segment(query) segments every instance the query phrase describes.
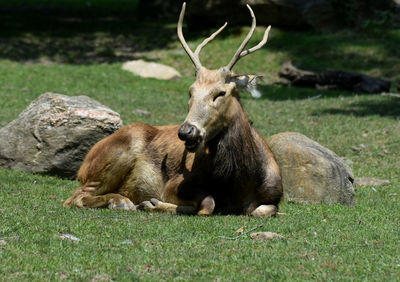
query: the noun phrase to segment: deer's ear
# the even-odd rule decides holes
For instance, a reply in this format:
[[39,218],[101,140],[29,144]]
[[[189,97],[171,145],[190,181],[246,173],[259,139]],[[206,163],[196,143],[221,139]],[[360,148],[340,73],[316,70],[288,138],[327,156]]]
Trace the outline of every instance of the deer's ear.
[[237,86],[240,90],[244,90],[249,91],[254,98],[260,98],[261,94],[256,88],[258,80],[262,79],[262,76],[250,75],[235,75],[231,76],[231,81],[233,81]]

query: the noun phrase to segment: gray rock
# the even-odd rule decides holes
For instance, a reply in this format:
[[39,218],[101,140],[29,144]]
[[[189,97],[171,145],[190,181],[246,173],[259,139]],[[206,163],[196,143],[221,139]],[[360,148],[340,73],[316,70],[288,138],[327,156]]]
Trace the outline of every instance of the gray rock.
[[132,60],[134,61],[129,61],[123,64],[122,69],[128,71],[145,78],[154,78],[162,80],[171,80],[178,79],[182,76],[174,68],[161,64],[152,62],[148,62],[141,60]]
[[0,130],[0,166],[4,168],[19,170],[32,173],[48,174],[71,178],[75,177],[77,171],[84,157],[93,145],[101,139],[111,134],[121,127],[122,123],[119,114],[86,96],[71,97],[53,93],[45,93],[35,100],[14,120]]
[[344,205],[353,206],[355,203],[353,183],[354,179],[352,171],[335,153],[303,135],[299,133],[289,132],[274,135],[268,138],[267,142],[271,149],[281,170],[284,198],[285,200],[300,203],[339,203]]

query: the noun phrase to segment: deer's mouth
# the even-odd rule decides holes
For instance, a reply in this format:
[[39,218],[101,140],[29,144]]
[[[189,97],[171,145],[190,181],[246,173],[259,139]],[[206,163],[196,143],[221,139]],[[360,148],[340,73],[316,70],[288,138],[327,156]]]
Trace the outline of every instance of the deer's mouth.
[[195,138],[197,139],[190,140],[186,140],[185,142],[185,146],[186,150],[190,152],[194,152],[197,151],[198,148],[201,142],[201,139],[199,138]]
[[198,148],[203,139],[202,136],[201,131],[194,125],[188,122],[184,122],[179,129],[178,134],[179,139],[180,139],[185,142],[185,146],[188,151],[191,152],[195,152]]

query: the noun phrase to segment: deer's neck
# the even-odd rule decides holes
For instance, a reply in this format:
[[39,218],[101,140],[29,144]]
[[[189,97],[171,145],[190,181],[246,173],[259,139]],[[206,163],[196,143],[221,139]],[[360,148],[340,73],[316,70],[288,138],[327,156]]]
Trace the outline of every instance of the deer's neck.
[[260,169],[260,165],[258,162],[260,158],[259,149],[257,141],[254,136],[255,132],[242,108],[240,106],[240,110],[231,125],[223,130],[215,139],[210,142],[210,149],[213,159],[213,174],[219,178],[236,180],[245,177],[250,177],[254,174],[256,174],[258,169]]

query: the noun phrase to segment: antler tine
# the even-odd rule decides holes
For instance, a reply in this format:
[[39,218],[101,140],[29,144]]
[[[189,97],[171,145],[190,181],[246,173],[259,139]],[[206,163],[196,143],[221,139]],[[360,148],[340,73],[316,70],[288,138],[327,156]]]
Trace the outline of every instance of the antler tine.
[[178,37],[182,46],[185,50],[191,60],[195,66],[196,69],[200,69],[202,66],[198,57],[193,53],[188,45],[185,40],[183,34],[182,29],[182,25],[185,12],[186,4],[186,2],[184,2],[182,6],[182,7],[178,22],[177,31]]
[[239,47],[232,59],[226,67],[230,70],[232,70],[233,66],[237,63],[239,59],[246,55],[251,53],[259,49],[264,45],[266,44],[270,27],[270,26],[265,30],[264,36],[262,40],[259,44],[254,47],[244,51],[243,50],[252,36],[256,27],[256,19],[253,11],[249,5],[248,4],[246,5],[250,12],[252,19],[252,24],[249,32],[246,37],[242,43]]
[[225,22],[223,26],[215,32],[209,37],[207,38],[199,45],[198,46],[195,51],[194,54],[197,58],[199,58],[199,54],[202,48],[211,41],[227,26],[227,22]]
[[263,38],[257,45],[249,49],[242,52],[241,51],[240,58],[241,58],[247,55],[256,51],[262,47],[267,43],[269,32],[271,28],[269,25],[265,31]]

